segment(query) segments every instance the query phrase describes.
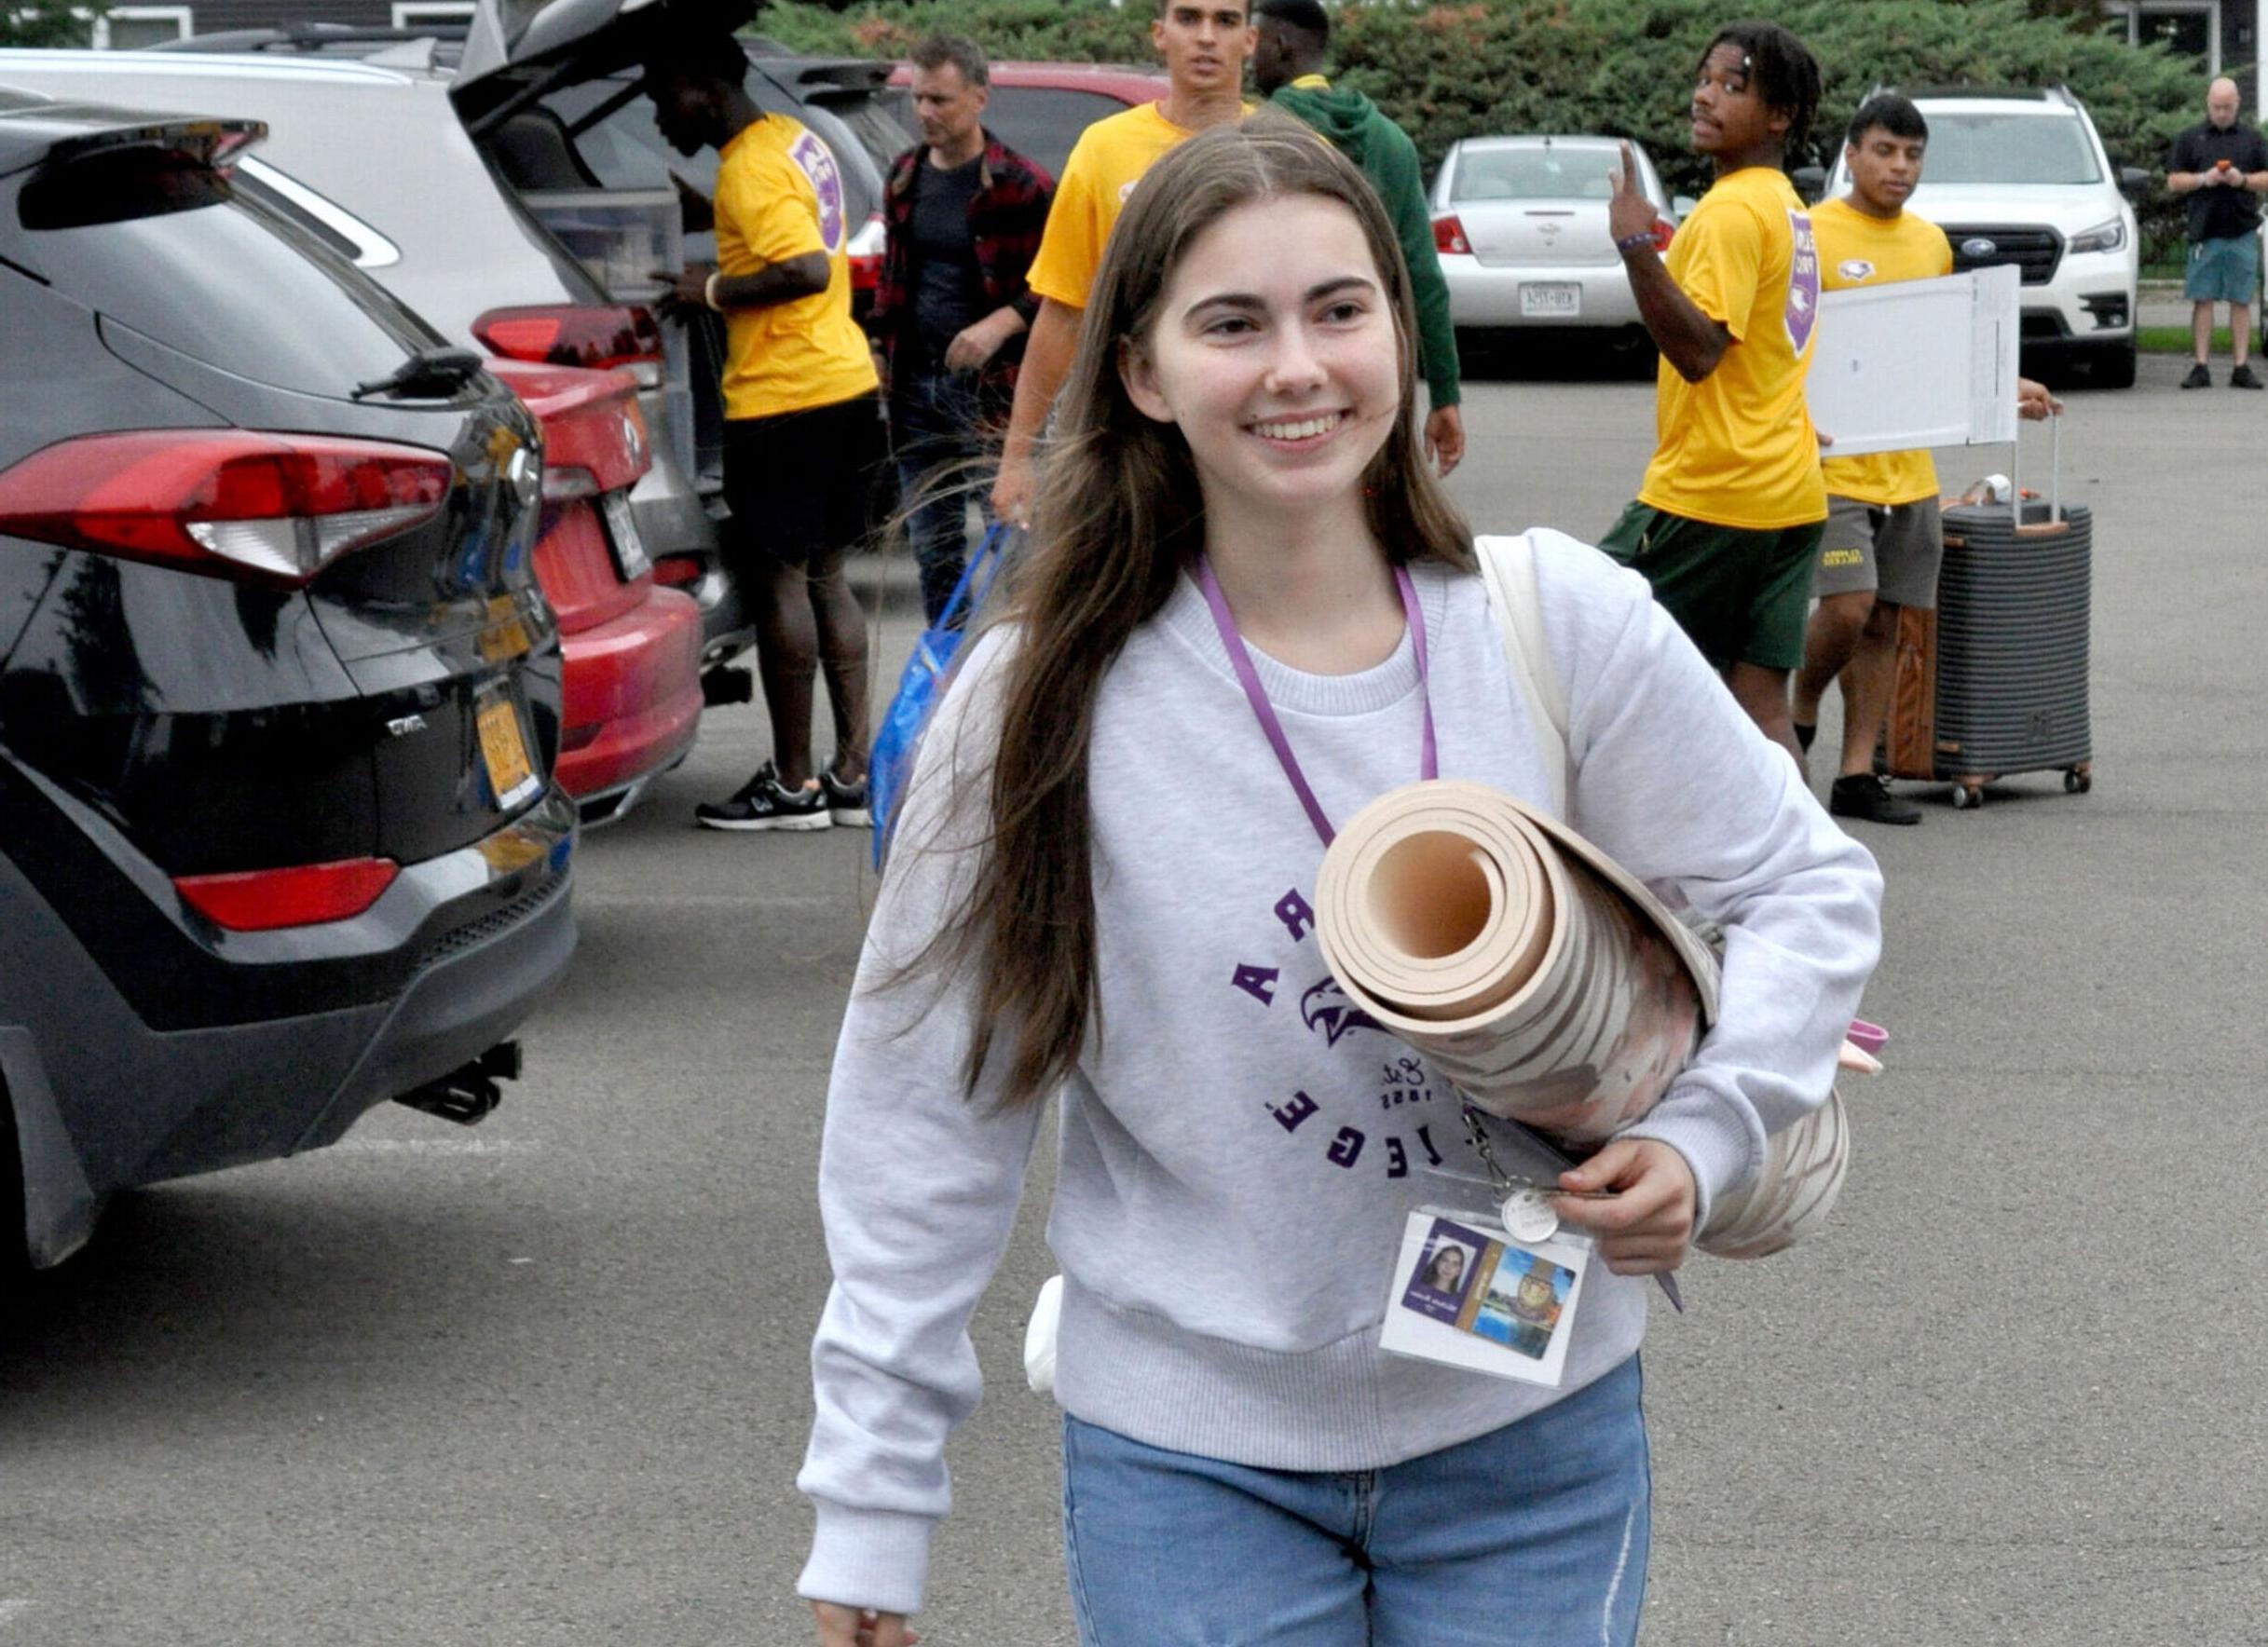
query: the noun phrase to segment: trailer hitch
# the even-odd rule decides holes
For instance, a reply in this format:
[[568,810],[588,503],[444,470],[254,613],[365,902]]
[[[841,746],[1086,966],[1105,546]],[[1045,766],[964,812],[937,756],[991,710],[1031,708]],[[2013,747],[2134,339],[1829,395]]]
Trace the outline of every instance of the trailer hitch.
[[478,1124],[499,1105],[501,1097],[499,1082],[518,1079],[522,1072],[522,1051],[516,1040],[497,1044],[450,1073],[396,1097],[394,1102],[467,1126]]

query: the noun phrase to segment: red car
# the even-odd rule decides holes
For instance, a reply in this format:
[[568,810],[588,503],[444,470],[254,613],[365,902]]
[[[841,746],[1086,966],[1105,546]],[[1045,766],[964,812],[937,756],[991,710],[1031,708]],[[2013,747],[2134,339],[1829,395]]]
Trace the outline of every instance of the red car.
[[537,579],[559,623],[563,651],[562,728],[554,777],[580,806],[586,825],[614,820],[629,810],[657,776],[681,761],[694,742],[704,701],[701,683],[702,621],[696,601],[677,590],[658,586],[628,503],[628,490],[652,461],[635,380],[626,373],[492,360],[487,367],[517,393],[540,423],[544,445],[541,524],[532,555]]
[[[1171,85],[1163,74],[1137,68],[1074,62],[1019,61],[990,64],[991,94],[983,122],[995,136],[1059,178],[1078,136],[1089,124],[1130,107],[1167,97]],[[918,129],[909,107],[910,64],[899,63],[889,80],[897,102],[893,111],[909,130]]]

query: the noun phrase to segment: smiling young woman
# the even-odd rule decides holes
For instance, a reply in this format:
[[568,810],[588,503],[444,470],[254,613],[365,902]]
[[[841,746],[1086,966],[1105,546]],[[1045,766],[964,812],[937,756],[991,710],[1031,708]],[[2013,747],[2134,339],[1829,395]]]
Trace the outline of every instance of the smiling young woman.
[[828,1647],[904,1647],[949,1495],[943,1450],[979,1391],[967,1322],[1007,1239],[1045,1099],[1061,1100],[1061,1151],[1050,1239],[1065,1273],[1054,1390],[1064,1410],[1066,1560],[1083,1643],[1478,1646],[1500,1641],[1628,1643],[1635,1637],[1651,1508],[1636,1360],[1648,1274],[1675,1265],[1710,1202],[1753,1172],[1758,1140],[1824,1100],[1840,1039],[1876,952],[1879,880],[1865,854],[1835,831],[1634,576],[1572,543],[1537,554],[1537,598],[1569,708],[1573,814],[1606,851],[1733,929],[1718,1026],[1657,1110],[1559,1183],[1617,1193],[1555,1205],[1597,1241],[1596,1285],[1573,1320],[1558,1386],[1503,1381],[1384,1352],[1379,1328],[1405,1220],[1432,1195],[1427,1163],[1476,1172],[1450,1089],[1373,1024],[1319,1027],[1302,1003],[1327,987],[1311,899],[1331,822],[1418,775],[1471,778],[1549,809],[1555,781],[1522,710],[1464,522],[1427,472],[1415,416],[1413,298],[1390,225],[1361,174],[1300,124],[1268,115],[1190,139],[1145,176],[1111,238],[1040,480],[1031,543],[925,736],[836,1055],[820,1182],[835,1284],[814,1346],[815,1423],[800,1485],[819,1512],[801,1589]]

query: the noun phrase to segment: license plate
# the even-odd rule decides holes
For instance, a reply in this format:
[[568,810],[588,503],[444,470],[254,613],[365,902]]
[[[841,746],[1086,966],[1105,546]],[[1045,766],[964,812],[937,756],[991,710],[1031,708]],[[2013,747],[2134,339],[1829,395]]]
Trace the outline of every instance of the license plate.
[[651,562],[643,543],[627,494],[620,491],[607,494],[601,498],[601,510],[620,576],[623,582],[631,581],[651,570]]
[[1579,316],[1581,309],[1581,287],[1574,283],[1522,283],[1519,292],[1521,313],[1525,317],[1564,317]]
[[528,759],[515,706],[508,696],[497,692],[485,695],[476,711],[476,727],[485,768],[499,808],[508,810],[533,797],[541,788]]

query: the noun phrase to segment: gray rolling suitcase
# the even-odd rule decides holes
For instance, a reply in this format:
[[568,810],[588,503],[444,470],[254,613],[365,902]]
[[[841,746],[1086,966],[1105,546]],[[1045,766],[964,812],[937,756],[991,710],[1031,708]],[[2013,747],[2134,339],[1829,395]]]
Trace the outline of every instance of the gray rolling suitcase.
[[1953,783],[1956,808],[1980,805],[1988,783],[2015,773],[2060,770],[2067,793],[2085,793],[2092,784],[2092,737],[2089,698],[2092,549],[2092,511],[2059,504],[2059,464],[2049,499],[2006,504],[1956,505],[1944,510],[1945,552],[1935,612],[1903,611],[1882,767],[1892,777]]

